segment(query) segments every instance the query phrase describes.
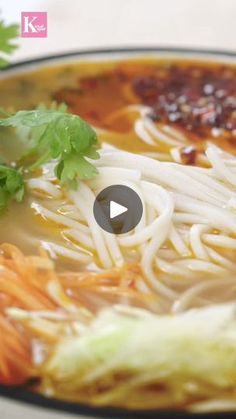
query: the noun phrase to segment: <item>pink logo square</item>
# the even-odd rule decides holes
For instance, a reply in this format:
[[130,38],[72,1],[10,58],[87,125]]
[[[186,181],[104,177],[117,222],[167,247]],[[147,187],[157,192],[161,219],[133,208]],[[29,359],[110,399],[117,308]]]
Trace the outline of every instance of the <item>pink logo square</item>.
[[28,38],[43,38],[47,37],[47,12],[21,12],[21,37]]

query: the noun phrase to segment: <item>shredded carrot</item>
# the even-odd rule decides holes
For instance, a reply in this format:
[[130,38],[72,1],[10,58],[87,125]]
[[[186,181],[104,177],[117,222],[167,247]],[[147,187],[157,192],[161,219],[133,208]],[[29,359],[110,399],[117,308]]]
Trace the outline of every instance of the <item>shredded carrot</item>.
[[33,371],[33,366],[31,358],[31,341],[32,337],[16,323],[9,320],[5,313],[6,308],[14,307],[21,308],[28,310],[55,310],[57,305],[47,293],[46,284],[51,279],[53,272],[42,270],[35,266],[35,257],[25,256],[15,246],[8,244],[1,245],[0,266],[0,333],[1,337],[0,342],[0,383],[11,384],[18,384],[24,381],[32,375]]
[[[13,320],[7,313],[7,309],[14,308],[25,310],[29,312],[56,313],[60,314],[65,313],[68,317],[68,322],[72,315],[79,319],[91,311],[91,317],[96,310],[93,305],[109,302],[111,298],[116,299],[118,303],[122,297],[134,303],[140,304],[153,298],[152,294],[146,294],[138,289],[138,284],[141,279],[141,271],[139,265],[135,263],[126,265],[120,269],[116,268],[99,272],[73,272],[57,273],[52,262],[45,251],[40,248],[39,255],[29,256],[24,255],[18,248],[10,244],[3,244],[0,248],[0,377],[0,383],[11,384],[23,383],[29,378],[35,375],[36,370],[32,358],[32,345],[33,339],[39,339],[50,346],[56,342],[66,330],[66,321],[57,322],[40,318],[36,319],[32,318],[20,321]],[[87,304],[80,299],[83,292],[89,296]]]

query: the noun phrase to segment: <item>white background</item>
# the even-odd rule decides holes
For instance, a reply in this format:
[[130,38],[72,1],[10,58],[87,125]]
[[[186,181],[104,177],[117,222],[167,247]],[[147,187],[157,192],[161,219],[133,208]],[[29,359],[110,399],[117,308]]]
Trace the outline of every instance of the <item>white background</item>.
[[135,45],[159,45],[196,47],[225,49],[236,51],[236,0],[0,0],[0,7],[3,17],[12,22],[20,22],[20,11],[48,11],[48,39],[20,39],[20,48],[15,54],[13,58],[15,60],[46,54],[82,48],[93,47]]

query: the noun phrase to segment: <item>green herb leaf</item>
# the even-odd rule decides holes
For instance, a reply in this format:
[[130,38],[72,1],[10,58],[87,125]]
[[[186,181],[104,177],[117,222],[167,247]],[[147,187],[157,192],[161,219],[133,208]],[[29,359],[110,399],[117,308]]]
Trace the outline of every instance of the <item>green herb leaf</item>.
[[[0,21],[0,51],[4,53],[5,54],[10,54],[17,48],[16,44],[11,41],[15,40],[19,35],[19,27],[17,24],[7,25],[2,21]],[[0,57],[0,67],[5,67],[8,63],[4,57]]]
[[0,126],[7,126],[19,128],[24,127],[30,128],[31,146],[27,153],[28,157],[33,156],[34,160],[30,167],[32,169],[40,167],[43,164],[53,159],[59,160],[55,172],[59,180],[64,184],[75,187],[77,183],[77,178],[84,179],[92,179],[97,173],[97,169],[85,158],[98,159],[99,155],[96,150],[98,146],[97,136],[94,130],[82,119],[79,116],[65,113],[65,107],[54,109],[41,109],[30,111],[20,111],[15,114],[4,119],[0,119]]
[[5,210],[9,202],[9,200],[13,199],[18,202],[21,202],[23,199],[25,190],[24,185],[23,177],[21,171],[12,167],[7,166],[3,164],[0,164],[0,213]]

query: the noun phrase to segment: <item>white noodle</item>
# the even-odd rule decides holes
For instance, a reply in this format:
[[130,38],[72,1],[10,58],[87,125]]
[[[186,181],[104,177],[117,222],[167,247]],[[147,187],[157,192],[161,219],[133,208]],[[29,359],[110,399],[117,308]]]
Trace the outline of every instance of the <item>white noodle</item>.
[[188,410],[195,413],[200,413],[211,412],[209,413],[217,412],[221,414],[223,418],[225,414],[221,412],[235,412],[236,410],[236,402],[234,399],[230,399],[224,398],[226,399],[212,399],[204,401],[191,404],[191,406]]
[[154,123],[150,118],[146,117],[142,119],[145,129],[146,127],[147,132],[149,132],[155,140],[159,143],[167,145],[174,146],[179,144],[179,141],[176,140],[172,138],[164,132],[162,131],[162,127]]
[[88,264],[91,260],[91,256],[87,253],[81,251],[81,252],[70,249],[64,246],[58,245],[58,244],[46,241],[41,241],[41,247],[48,251],[51,257],[54,258],[58,255],[75,261],[81,263]]
[[217,204],[218,201],[222,202],[222,198],[220,194],[217,194],[204,184],[194,180],[191,178],[190,173],[188,175],[184,170],[180,171],[183,166],[174,163],[160,162],[156,161],[144,156],[135,155],[135,159],[133,154],[126,152],[121,152],[115,151],[114,153],[101,151],[101,158],[95,164],[99,167],[104,165],[118,167],[124,167],[128,166],[130,168],[137,169],[137,167],[141,170],[143,179],[155,182],[159,182],[167,187],[175,190],[181,192],[183,191],[183,184],[185,194],[196,199],[197,198],[205,202],[205,201],[210,203]]
[[173,214],[173,221],[177,223],[192,224],[207,224],[208,222],[209,221],[205,218],[194,214],[182,212],[175,212],[177,213]]
[[36,194],[38,191],[42,191],[44,192],[50,196],[56,199],[60,198],[62,195],[62,193],[60,189],[55,185],[47,180],[34,178],[27,181],[27,185],[31,190],[36,191]]
[[190,232],[189,234],[190,238],[190,242],[192,249],[193,253],[195,254],[196,258],[204,260],[209,260],[208,252],[207,251],[204,245],[201,240],[201,235],[206,232],[207,232],[209,228],[208,226],[204,225],[195,224],[190,228]]
[[174,208],[174,204],[170,194],[166,193],[166,191],[156,185],[155,188],[147,182],[142,182],[142,188],[144,196],[147,202],[156,204],[157,210],[161,210],[161,212],[154,227],[153,236],[149,243],[145,246],[142,258],[142,265],[143,271],[150,283],[153,288],[162,294],[167,296],[169,298],[175,298],[176,293],[168,288],[158,280],[156,275],[153,269],[153,261],[155,258],[156,253],[166,239],[170,230],[171,226],[171,219],[173,212]]
[[[144,278],[152,289],[171,300],[178,295],[176,289],[187,285],[198,278],[204,279],[204,275],[212,276],[234,271],[233,255],[226,256],[221,249],[236,250],[236,216],[234,198],[236,191],[233,180],[235,175],[232,170],[234,158],[211,147],[209,153],[214,168],[189,167],[174,163],[156,161],[150,158],[116,150],[100,151],[101,158],[95,162],[99,170],[98,176],[93,180],[85,182],[80,181],[77,191],[63,191],[66,201],[57,206],[57,199],[50,210],[36,200],[31,205],[41,216],[64,226],[61,247],[61,255],[64,244],[63,239],[75,240],[85,251],[89,249],[97,255],[102,267],[122,266],[126,262],[128,253],[135,250],[137,259],[141,264]],[[119,184],[128,186],[137,192],[143,203],[144,213],[140,222],[134,230],[126,234],[116,236],[105,232],[97,225],[93,212],[93,205],[96,195],[104,188],[114,184]],[[44,173],[44,182],[38,183],[44,192],[48,191]],[[153,125],[148,121],[149,132],[154,136]],[[66,254],[75,260],[75,256],[66,248]],[[175,286],[175,277],[182,278],[180,283]],[[65,214],[60,213],[60,209],[65,206]],[[45,206],[48,198],[44,198]],[[78,222],[73,214],[77,214]],[[69,242],[73,249],[73,241]],[[74,251],[78,251],[75,244]],[[173,132],[171,136],[176,139]]]
[[174,138],[180,142],[187,143],[188,143],[188,140],[186,136],[179,130],[173,127],[168,125],[164,125],[163,127],[162,125],[162,130],[167,134],[169,134]]
[[71,191],[69,192],[69,196],[78,207],[83,214],[86,220],[91,231],[91,234],[93,238],[94,244],[102,264],[106,269],[112,267],[112,261],[109,254],[104,238],[104,233],[102,229],[97,224],[93,214],[93,205],[95,200],[95,196],[85,183],[80,182],[77,192]]
[[207,251],[211,259],[216,263],[222,266],[228,270],[231,271],[229,270],[235,271],[235,263],[221,255],[213,249],[207,246],[206,247]]
[[155,145],[155,142],[152,137],[145,128],[144,123],[145,122],[141,119],[137,119],[139,120],[136,120],[134,125],[134,129],[138,137],[142,139],[142,141],[150,145]]
[[172,307],[172,311],[175,312],[180,312],[184,311],[191,306],[192,301],[195,300],[198,295],[202,293],[203,294],[207,291],[211,289],[215,289],[215,290],[219,287],[225,287],[227,288],[233,284],[235,285],[235,279],[233,278],[226,278],[222,277],[217,279],[211,280],[206,280],[196,284],[186,290],[173,305]]
[[179,147],[175,147],[170,150],[170,154],[174,162],[178,163],[182,163],[181,150]]
[[35,202],[34,201],[31,205],[31,206],[36,212],[36,213],[40,214],[43,218],[51,220],[58,224],[59,224],[72,228],[74,228],[85,233],[85,234],[89,232],[89,231],[88,227],[64,215],[51,211],[39,204]]
[[190,259],[185,259],[177,261],[176,264],[178,266],[183,266],[192,271],[197,272],[207,273],[216,274],[221,274],[226,272],[226,270],[214,263],[201,260],[192,259],[188,258]]
[[65,237],[68,237],[75,240],[76,241],[80,244],[92,250],[95,250],[93,241],[92,241],[91,237],[87,235],[83,232],[75,229],[69,229],[62,232]]
[[172,223],[170,230],[170,233],[169,238],[172,244],[178,253],[183,257],[189,256],[190,254],[190,252],[184,241],[179,233]]
[[206,150],[206,154],[217,176],[221,179],[228,182],[234,186],[236,186],[236,177],[232,172],[232,170],[228,169],[226,165],[222,159],[220,157],[219,149],[213,146],[211,146]]
[[228,237],[228,236],[212,234],[204,234],[203,237],[203,241],[209,245],[212,245],[218,247],[232,249],[236,249],[236,239]]

